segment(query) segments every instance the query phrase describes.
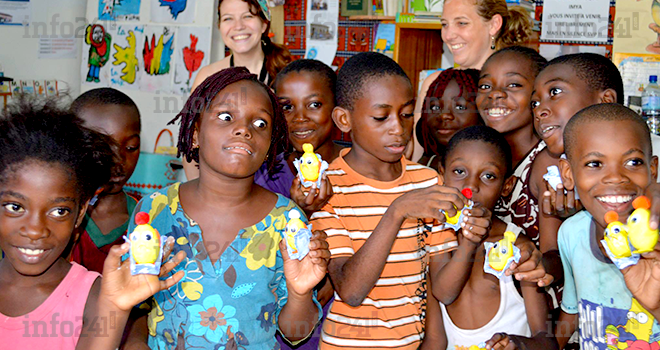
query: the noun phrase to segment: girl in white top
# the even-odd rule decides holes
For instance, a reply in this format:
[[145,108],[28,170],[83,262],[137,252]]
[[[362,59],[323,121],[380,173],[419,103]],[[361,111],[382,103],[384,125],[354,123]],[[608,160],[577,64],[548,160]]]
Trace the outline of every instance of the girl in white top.
[[[518,265],[514,263],[510,266],[501,280],[489,273],[484,272],[485,249],[483,243],[475,243],[474,252],[469,256],[461,256],[454,254],[450,259],[465,259],[467,264],[473,264],[468,274],[455,277],[464,280],[464,285],[455,300],[444,300],[445,304],[441,306],[447,343],[439,345],[448,349],[464,349],[485,348],[484,344],[496,333],[503,332],[520,335],[531,336],[543,331],[548,317],[547,303],[543,289],[537,287],[551,283],[553,278],[541,270],[533,275],[517,272]],[[503,136],[493,129],[486,126],[471,126],[457,132],[448,143],[444,161],[441,170],[444,175],[445,185],[461,189],[469,188],[473,192],[472,200],[476,206],[482,206],[492,211],[498,198],[512,190],[514,182],[510,176],[512,167],[510,147]],[[494,217],[486,241],[496,242],[503,238],[505,232],[510,231],[517,235],[521,232],[520,228]],[[458,231],[459,244],[464,240],[463,233]],[[427,326],[434,316],[429,312],[427,319]],[[520,235],[518,241],[528,239],[525,235]],[[440,280],[432,280],[433,285],[444,282]],[[513,276],[519,281],[519,290],[514,280]]]

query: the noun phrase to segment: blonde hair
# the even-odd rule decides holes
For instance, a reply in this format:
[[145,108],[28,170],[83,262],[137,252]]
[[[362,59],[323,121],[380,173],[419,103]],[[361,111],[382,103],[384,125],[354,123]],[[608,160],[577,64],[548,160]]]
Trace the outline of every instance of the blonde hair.
[[502,26],[495,36],[495,45],[497,50],[507,47],[521,44],[527,41],[531,38],[533,24],[528,11],[520,6],[514,6],[509,8],[505,0],[471,0],[477,8],[477,13],[486,21],[490,21],[495,15],[499,14],[502,18]]

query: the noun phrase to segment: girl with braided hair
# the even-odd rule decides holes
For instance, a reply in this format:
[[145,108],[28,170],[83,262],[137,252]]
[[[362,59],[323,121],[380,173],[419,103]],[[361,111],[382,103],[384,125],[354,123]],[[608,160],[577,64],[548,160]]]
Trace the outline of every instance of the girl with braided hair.
[[449,141],[456,132],[467,127],[482,124],[475,102],[479,71],[474,69],[459,70],[453,69],[447,69],[440,74],[431,84],[428,90],[422,110],[422,116],[416,127],[416,133],[418,141],[423,147],[424,152],[418,163],[423,164],[437,170]]
[[[198,349],[236,348],[247,349],[271,349],[277,347],[276,330],[290,341],[305,339],[320,318],[320,306],[313,295],[313,289],[325,276],[329,255],[325,232],[315,231],[309,244],[310,252],[302,260],[290,259],[280,235],[293,211],[298,211],[302,220],[306,222],[305,214],[288,198],[268,191],[254,182],[254,175],[265,161],[272,170],[276,156],[288,146],[286,121],[272,91],[244,67],[224,69],[210,76],[195,89],[183,109],[172,122],[180,121],[178,154],[199,163],[199,177],[182,184],[178,183],[141,199],[134,212],[149,212],[152,226],[163,234],[175,237],[173,252],[183,251],[187,257],[172,272],[185,271],[185,276],[181,283],[154,295],[147,320],[137,320],[132,328],[129,343],[147,343],[151,349],[193,348]],[[129,232],[136,226],[134,216],[130,221]]]

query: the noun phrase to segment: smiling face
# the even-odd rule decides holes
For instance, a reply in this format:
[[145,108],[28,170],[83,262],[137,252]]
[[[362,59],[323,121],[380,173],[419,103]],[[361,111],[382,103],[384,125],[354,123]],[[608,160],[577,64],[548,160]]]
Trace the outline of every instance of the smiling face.
[[506,166],[505,161],[495,145],[478,140],[463,141],[447,155],[444,165],[443,172],[446,186],[452,187],[462,190],[466,188],[472,189],[472,200],[490,210],[494,208],[497,201],[501,195],[503,190],[506,178]]
[[644,142],[648,137],[640,127],[632,126],[629,121],[595,121],[582,123],[576,131],[580,136],[572,147],[569,156],[570,162],[563,159],[560,162],[562,177],[568,189],[576,188],[582,203],[603,230],[607,225],[604,218],[606,211],[616,211],[620,221],[624,222],[633,210],[632,204],[633,199],[643,194],[646,187],[657,178],[657,158],[652,156],[651,147]]
[[355,101],[353,108],[349,113],[350,125],[349,130],[341,130],[345,132],[350,130],[353,143],[352,151],[366,160],[375,160],[380,162],[393,163],[400,162],[406,146],[411,139],[412,133],[414,110],[414,97],[410,82],[401,76],[388,75],[375,78],[368,79],[362,83],[361,97]]
[[138,111],[132,106],[109,104],[104,105],[89,105],[80,110],[77,115],[85,121],[85,126],[107,135],[111,137],[116,143],[118,147],[117,151],[120,160],[121,170],[118,174],[112,177],[107,187],[107,193],[114,194],[121,192],[124,185],[132,175],[134,171],[138,161],[140,150],[140,119]]
[[446,146],[451,138],[457,131],[470,126],[481,124],[481,120],[474,102],[469,102],[466,89],[460,95],[460,88],[456,80],[451,80],[447,85],[440,99],[433,98],[429,102],[429,110],[424,112],[422,117],[427,119],[429,127],[435,132],[431,133],[439,144]]
[[194,135],[194,142],[199,145],[200,172],[209,171],[233,178],[244,178],[254,175],[264,161],[270,146],[272,130],[273,107],[268,94],[263,87],[252,81],[243,80],[229,85],[219,92],[212,101],[209,107],[200,115],[199,126]]
[[44,273],[58,260],[69,243],[75,226],[82,218],[85,211],[81,209],[80,196],[77,190],[77,184],[69,172],[58,164],[32,160],[13,165],[13,169],[4,174],[5,178],[0,185],[0,200],[2,204],[2,213],[0,217],[0,247],[5,254],[3,262],[8,262],[15,271],[24,276],[38,276]]
[[303,71],[299,72],[290,72],[277,80],[276,92],[285,115],[289,132],[289,139],[296,151],[303,152],[303,143],[311,143],[315,149],[319,149],[325,143],[331,141],[331,136],[335,126],[332,117],[332,111],[334,107],[334,93],[329,87],[324,77],[312,72]]
[[538,134],[545,142],[549,151],[553,156],[558,157],[564,152],[563,130],[567,122],[579,111],[584,108],[601,102],[599,93],[588,86],[586,82],[578,77],[571,66],[563,64],[558,64],[547,67],[539,74],[534,84],[534,91],[531,101],[534,118],[534,127]]
[[475,1],[465,0],[446,0],[444,6],[441,20],[442,26],[441,36],[444,42],[448,45],[449,49],[453,56],[454,62],[462,68],[471,68],[480,69],[485,61],[493,51],[490,47],[491,45],[491,36],[495,36],[501,26],[501,21],[496,20],[486,21],[479,15]]
[[249,4],[242,0],[223,0],[220,4],[220,12],[219,27],[224,44],[234,53],[247,53],[253,50],[260,48],[262,34],[267,30],[267,23],[258,16],[252,13],[258,13],[258,9],[251,9]]
[[499,132],[505,134],[522,128],[532,123],[532,114],[530,104],[531,95],[534,84],[535,76],[531,64],[523,56],[508,52],[499,55],[488,61],[482,70],[478,85],[478,90],[476,102],[478,110],[486,125],[495,129]]

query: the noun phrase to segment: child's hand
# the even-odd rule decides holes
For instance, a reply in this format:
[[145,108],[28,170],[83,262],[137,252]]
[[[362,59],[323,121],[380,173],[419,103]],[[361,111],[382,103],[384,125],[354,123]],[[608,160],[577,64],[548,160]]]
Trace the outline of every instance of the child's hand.
[[641,305],[655,316],[660,310],[660,242],[655,245],[654,251],[643,254],[638,263],[622,270],[625,282],[628,288]]
[[284,260],[284,271],[289,291],[293,291],[299,295],[305,295],[311,292],[316,285],[325,277],[330,256],[330,252],[328,248],[327,237],[326,232],[314,230],[310,243],[309,242],[310,253],[301,260],[290,258],[286,247],[285,240],[280,241],[280,250]]
[[312,186],[307,195],[304,194],[302,185],[298,176],[294,178],[290,191],[292,200],[302,209],[307,213],[312,213],[321,209],[328,201],[332,197],[333,193],[332,187],[325,173],[324,173],[321,179],[321,185],[320,189],[316,189],[316,183]]
[[520,250],[521,257],[518,263],[513,262],[505,272],[506,276],[515,275],[516,280],[536,283],[540,287],[549,286],[554,281],[554,277],[546,272],[542,262],[543,254],[538,250],[533,242],[528,240],[524,240],[515,244]]
[[486,349],[491,350],[512,350],[517,349],[516,345],[509,337],[506,333],[495,333],[491,338],[491,339],[486,342]]
[[463,210],[464,218],[461,224],[461,231],[464,237],[470,242],[477,246],[487,237],[491,223],[491,219],[492,215],[491,211],[484,207],[480,206],[476,206],[471,209],[467,209]]
[[447,217],[440,211],[443,210],[451,217],[457,213],[457,210],[461,210],[468,202],[467,198],[456,189],[451,187],[447,187],[438,185],[435,185],[430,187],[411,191],[401,196],[395,200],[390,207],[396,210],[397,216],[410,219],[427,218],[433,218],[441,222],[445,222]]
[[649,198],[651,202],[650,214],[651,214],[649,225],[651,229],[658,229],[660,220],[660,183],[656,183],[654,182],[646,188],[645,192],[645,196]]
[[[116,306],[119,310],[126,311],[130,311],[134,306],[160,291],[169,288],[179,282],[184,276],[184,271],[180,271],[165,280],[160,280],[159,277],[164,277],[178,265],[185,257],[185,252],[181,251],[173,258],[161,265],[161,268],[159,276],[144,274],[132,275],[130,269],[130,259],[121,262],[121,256],[129,251],[130,244],[126,243],[121,245],[116,245],[112,247],[104,264],[100,298],[104,298]],[[174,239],[170,236],[167,240],[162,260],[165,261],[171,252],[173,247]]]
[[557,185],[557,192],[545,181],[547,190],[543,193],[542,206],[542,210],[545,215],[550,215],[562,218],[567,218],[579,211],[583,209],[581,202],[575,199],[576,190],[568,190],[564,194],[564,188],[562,184]]

